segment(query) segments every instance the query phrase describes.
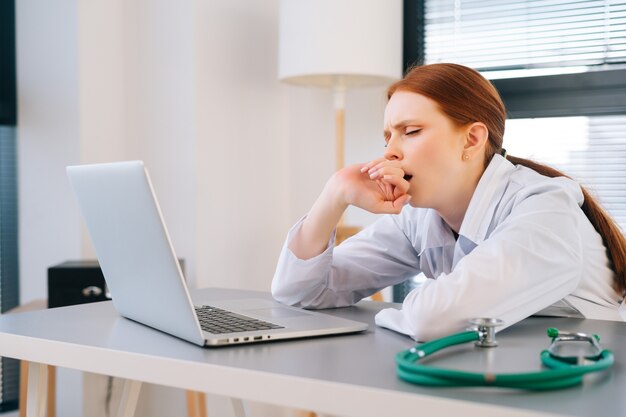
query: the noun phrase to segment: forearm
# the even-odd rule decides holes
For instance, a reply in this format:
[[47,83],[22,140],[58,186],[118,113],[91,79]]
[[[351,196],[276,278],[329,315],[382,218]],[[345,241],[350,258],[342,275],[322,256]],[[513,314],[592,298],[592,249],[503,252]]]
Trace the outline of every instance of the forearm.
[[[277,263],[277,268],[272,283],[272,293],[276,300],[286,304],[307,308],[326,308],[350,305],[369,295],[387,286],[396,284],[419,273],[419,260],[412,245],[399,227],[395,219],[390,216],[383,216],[363,231],[337,247],[327,247],[332,240],[332,235],[326,243],[326,249],[319,255],[306,260],[299,259],[289,248],[289,244],[300,230],[306,218],[301,219],[289,232]],[[388,251],[392,246],[394,251]]]
[[340,193],[331,180],[327,184],[311,209],[303,223],[301,228],[289,244],[289,249],[299,258],[304,260],[312,258],[322,253],[327,247],[332,233],[348,205],[343,200]]

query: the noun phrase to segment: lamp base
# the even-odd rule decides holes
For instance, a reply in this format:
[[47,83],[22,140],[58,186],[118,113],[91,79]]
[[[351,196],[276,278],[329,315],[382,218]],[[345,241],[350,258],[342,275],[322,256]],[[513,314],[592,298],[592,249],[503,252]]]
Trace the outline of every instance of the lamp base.
[[338,225],[336,229],[335,245],[338,245],[350,237],[358,233],[363,228],[356,226],[350,226]]

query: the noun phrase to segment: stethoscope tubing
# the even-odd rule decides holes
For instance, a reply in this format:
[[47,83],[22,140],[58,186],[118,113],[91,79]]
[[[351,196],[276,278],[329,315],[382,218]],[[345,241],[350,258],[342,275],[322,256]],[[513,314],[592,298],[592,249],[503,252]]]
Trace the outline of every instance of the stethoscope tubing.
[[470,372],[440,368],[421,364],[418,361],[433,353],[451,346],[476,340],[480,337],[477,331],[467,331],[425,343],[412,349],[401,352],[396,356],[397,373],[400,378],[408,382],[421,385],[444,387],[481,386],[504,387],[531,390],[539,390],[558,389],[573,386],[581,383],[584,375],[591,372],[596,372],[609,368],[614,362],[613,354],[608,350],[603,350],[596,361],[581,365],[568,363],[552,356],[547,350],[541,351],[541,361],[551,370],[522,373],[505,373],[499,374]]

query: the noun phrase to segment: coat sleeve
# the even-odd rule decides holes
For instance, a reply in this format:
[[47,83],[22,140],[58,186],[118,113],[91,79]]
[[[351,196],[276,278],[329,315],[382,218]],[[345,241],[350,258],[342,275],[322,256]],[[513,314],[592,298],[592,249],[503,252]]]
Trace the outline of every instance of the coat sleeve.
[[400,227],[398,216],[385,215],[376,222],[338,246],[334,247],[334,234],[330,240],[327,248],[322,254],[307,260],[298,259],[288,247],[290,241],[300,228],[304,219],[300,220],[289,232],[281,253],[272,283],[272,294],[277,301],[290,305],[307,308],[327,308],[351,305],[385,287],[399,283],[419,273],[419,259],[414,247]]
[[565,190],[557,190],[529,196],[515,206],[506,219],[497,226],[489,237],[478,245],[472,252],[459,261],[453,270],[425,283],[407,295],[401,309],[383,309],[376,317],[377,324],[409,335],[420,342],[430,340],[466,329],[469,319],[479,317],[501,318],[509,326],[560,300],[575,290],[581,278],[582,260],[581,222],[587,220],[580,210],[577,201]]

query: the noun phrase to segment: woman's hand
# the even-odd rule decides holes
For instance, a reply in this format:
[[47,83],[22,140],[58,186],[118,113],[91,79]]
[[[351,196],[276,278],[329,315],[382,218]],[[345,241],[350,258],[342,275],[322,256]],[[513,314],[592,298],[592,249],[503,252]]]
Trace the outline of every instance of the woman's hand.
[[300,230],[293,236],[288,248],[300,259],[309,259],[322,253],[328,245],[329,238],[348,205],[353,205],[374,213],[380,213],[399,214],[411,197],[407,194],[410,185],[404,178],[405,174],[397,161],[390,161],[383,158],[364,164],[360,164],[347,167],[335,173],[327,183],[302,224]]
[[347,167],[337,172],[331,180],[332,185],[339,189],[346,205],[353,205],[374,213],[383,213],[398,214],[410,199],[408,194],[409,184],[404,178],[404,172],[397,161],[391,161],[381,158],[365,164],[360,164]]

